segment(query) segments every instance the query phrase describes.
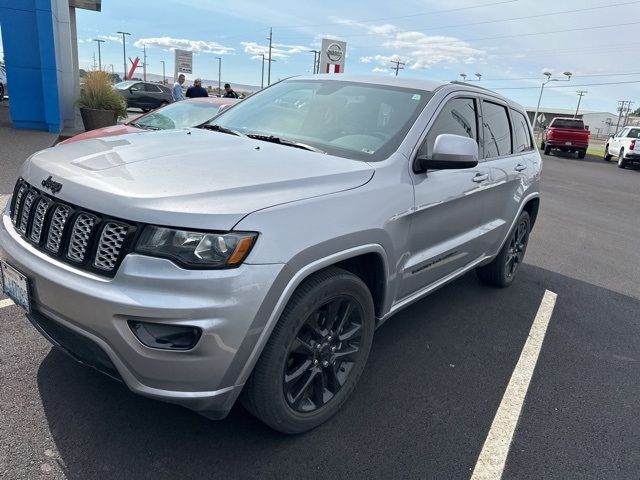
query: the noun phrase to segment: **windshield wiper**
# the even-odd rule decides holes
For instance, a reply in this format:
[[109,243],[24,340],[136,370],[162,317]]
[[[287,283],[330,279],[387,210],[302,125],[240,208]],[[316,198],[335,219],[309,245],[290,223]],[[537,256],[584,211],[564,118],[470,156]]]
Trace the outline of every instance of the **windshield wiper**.
[[246,137],[248,136],[236,130],[230,129],[217,124],[204,124],[197,128],[201,128],[214,131],[215,131],[223,133],[226,133],[242,137]]
[[319,153],[326,154],[326,152],[322,150],[304,143],[294,141],[286,139],[271,135],[253,134],[248,134],[247,137],[258,140],[270,142],[302,149]]
[[129,123],[129,125],[134,127],[143,129],[152,130],[160,130],[160,128],[158,127],[150,126],[142,124],[136,123]]

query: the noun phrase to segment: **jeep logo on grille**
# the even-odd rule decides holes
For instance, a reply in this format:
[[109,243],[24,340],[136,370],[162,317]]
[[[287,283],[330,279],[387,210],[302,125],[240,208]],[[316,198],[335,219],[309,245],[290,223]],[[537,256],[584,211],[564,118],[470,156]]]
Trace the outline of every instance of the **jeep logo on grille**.
[[53,180],[51,174],[49,177],[41,182],[42,187],[50,190],[53,194],[57,194],[62,188],[62,184]]

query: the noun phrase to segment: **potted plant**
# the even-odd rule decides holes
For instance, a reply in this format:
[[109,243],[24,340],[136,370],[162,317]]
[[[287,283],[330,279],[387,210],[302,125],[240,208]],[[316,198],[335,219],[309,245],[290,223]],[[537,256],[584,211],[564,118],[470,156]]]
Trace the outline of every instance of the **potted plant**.
[[85,128],[87,131],[114,125],[117,123],[117,118],[127,118],[127,107],[126,100],[112,87],[109,74],[103,71],[91,71],[86,74],[78,103]]

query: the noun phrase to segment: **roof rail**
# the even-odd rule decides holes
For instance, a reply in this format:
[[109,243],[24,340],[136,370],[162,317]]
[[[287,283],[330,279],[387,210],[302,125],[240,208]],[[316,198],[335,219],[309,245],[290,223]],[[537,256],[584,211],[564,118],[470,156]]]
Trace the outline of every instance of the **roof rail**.
[[474,85],[476,84],[471,84],[468,82],[464,82],[456,80],[450,82],[451,84],[460,85],[476,88],[494,93],[493,91],[488,88],[480,86]]

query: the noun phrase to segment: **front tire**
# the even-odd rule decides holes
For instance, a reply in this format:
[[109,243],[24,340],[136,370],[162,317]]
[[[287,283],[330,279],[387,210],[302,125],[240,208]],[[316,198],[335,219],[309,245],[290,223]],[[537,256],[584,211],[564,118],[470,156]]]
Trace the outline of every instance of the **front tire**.
[[546,155],[550,155],[551,149],[552,148],[548,145],[545,145],[544,150],[544,154]]
[[5,90],[4,86],[1,82],[0,85],[0,102],[2,102],[4,100]]
[[476,274],[481,281],[488,284],[504,288],[510,286],[513,282],[526,253],[526,249],[530,232],[530,215],[524,210],[519,217],[513,230],[499,253],[492,262],[484,266],[476,268]]
[[605,147],[603,159],[608,162],[611,160],[612,156],[613,155],[609,154],[609,146],[608,143]]
[[626,166],[626,161],[624,157],[624,151],[625,150],[621,149],[618,156],[617,166],[622,169],[624,169]]
[[353,391],[364,369],[371,346],[375,324],[373,300],[368,288],[360,278],[339,268],[330,267],[312,276],[299,287],[289,301],[243,391],[241,401],[248,411],[273,429],[288,434],[298,434],[319,426],[337,413]]

